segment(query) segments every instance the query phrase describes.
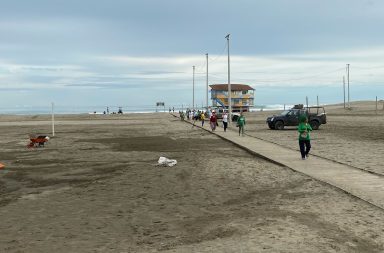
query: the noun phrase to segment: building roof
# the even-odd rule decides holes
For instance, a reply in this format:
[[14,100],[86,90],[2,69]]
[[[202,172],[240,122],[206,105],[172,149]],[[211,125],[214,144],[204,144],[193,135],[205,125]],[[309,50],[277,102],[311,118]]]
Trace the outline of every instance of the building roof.
[[[255,89],[249,86],[250,85],[242,84],[231,84],[231,90],[234,91],[242,91],[249,90],[253,90]],[[209,85],[211,88],[213,90],[228,91],[228,84],[212,84],[214,85]]]

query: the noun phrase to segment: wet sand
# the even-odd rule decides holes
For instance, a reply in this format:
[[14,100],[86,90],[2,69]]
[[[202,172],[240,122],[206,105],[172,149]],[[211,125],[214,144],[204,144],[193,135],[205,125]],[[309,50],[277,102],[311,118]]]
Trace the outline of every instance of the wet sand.
[[[0,126],[2,133],[1,162],[7,165],[6,170],[0,171],[0,232],[0,252],[255,252],[384,252],[384,214],[382,210],[330,186],[293,171],[253,156],[241,149],[207,132],[189,125],[166,113],[152,114],[106,115],[79,115],[57,116],[56,135],[44,148],[26,149],[29,133],[50,134],[49,116],[0,116]],[[340,136],[351,145],[365,145],[368,138],[364,134],[355,134],[356,128],[345,121],[358,116],[345,116],[344,112],[338,115],[336,107],[333,117],[329,111],[329,122],[313,134],[313,154],[333,154],[334,136]],[[273,131],[266,128],[263,112],[247,115],[247,133],[277,142],[296,149],[296,134],[295,130]],[[346,156],[340,144],[333,158],[359,166],[360,159],[353,157],[364,153]],[[163,167],[155,166],[160,155],[179,161],[175,167]],[[371,132],[383,123],[364,124],[370,116],[363,114],[359,122]],[[372,159],[370,169],[380,172],[380,158]],[[360,146],[361,153],[367,151]]]

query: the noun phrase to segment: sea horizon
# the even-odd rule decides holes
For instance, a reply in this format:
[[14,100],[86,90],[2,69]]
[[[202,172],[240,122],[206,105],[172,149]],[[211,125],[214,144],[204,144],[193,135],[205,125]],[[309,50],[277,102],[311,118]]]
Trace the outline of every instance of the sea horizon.
[[[176,111],[174,112],[182,111],[180,110],[186,111],[189,107],[181,106],[164,107],[148,106],[82,106],[59,106],[55,105],[53,109],[54,114],[105,114],[110,114],[117,113],[121,107],[123,113],[146,113],[165,112],[169,112],[169,109]],[[21,115],[52,114],[52,107],[48,106],[15,106],[13,107],[0,107],[0,115]],[[293,105],[272,104],[270,105],[256,105],[251,107],[251,111],[270,110],[283,110],[285,105],[286,109]],[[206,110],[202,107],[195,107],[195,109],[200,110]]]
[[[53,109],[54,114],[62,114],[60,115],[71,114],[116,114],[121,107],[123,113],[145,113],[168,112],[173,110],[177,112],[182,110],[185,111],[190,107],[182,106],[161,107],[151,106],[83,106],[65,106],[55,105]],[[0,115],[43,115],[52,114],[52,106],[14,106],[12,107],[0,107]],[[250,111],[271,111],[288,109],[294,106],[293,104],[261,104],[250,107]],[[201,107],[195,107],[196,110],[205,110],[205,108]],[[324,106],[329,104],[319,104]],[[339,103],[331,103],[334,104],[341,104]]]

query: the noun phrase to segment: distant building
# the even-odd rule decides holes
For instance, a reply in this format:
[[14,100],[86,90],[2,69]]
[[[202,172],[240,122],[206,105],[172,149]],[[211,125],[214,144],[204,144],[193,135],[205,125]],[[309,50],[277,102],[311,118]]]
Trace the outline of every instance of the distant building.
[[[232,110],[236,112],[237,111],[249,111],[249,107],[254,107],[254,89],[248,85],[244,84],[231,84],[231,94]],[[211,91],[211,95],[212,103],[213,107],[223,107],[227,109],[229,105],[228,102],[228,84],[214,84],[210,85]]]

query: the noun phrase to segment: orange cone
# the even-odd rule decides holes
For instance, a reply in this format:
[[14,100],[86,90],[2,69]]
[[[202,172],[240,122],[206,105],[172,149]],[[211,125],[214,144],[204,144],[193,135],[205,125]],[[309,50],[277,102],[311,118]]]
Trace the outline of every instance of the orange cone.
[[5,165],[0,163],[0,170],[5,168]]

